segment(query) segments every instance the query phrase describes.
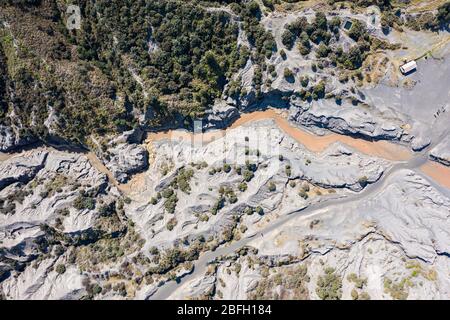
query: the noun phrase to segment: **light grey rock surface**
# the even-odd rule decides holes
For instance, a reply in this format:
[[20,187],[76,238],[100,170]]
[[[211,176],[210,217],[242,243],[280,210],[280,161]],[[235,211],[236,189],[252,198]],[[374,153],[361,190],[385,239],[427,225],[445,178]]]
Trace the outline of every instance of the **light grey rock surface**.
[[[319,276],[323,275],[326,268],[331,267],[342,281],[341,291],[342,299],[352,299],[352,290],[369,295],[371,299],[445,299],[450,291],[450,282],[447,276],[450,265],[448,258],[448,236],[449,198],[445,197],[418,174],[408,170],[400,170],[385,181],[387,187],[373,197],[340,206],[333,206],[294,218],[290,222],[262,237],[257,236],[248,245],[257,249],[257,254],[244,255],[237,258],[234,254],[218,261],[216,274],[217,278],[216,289],[224,299],[246,299],[252,294],[262,294],[257,289],[260,282],[278,274],[280,281],[268,289],[275,295],[270,298],[288,297],[291,287],[288,283],[281,284],[289,268],[306,267],[308,281],[303,282],[309,298],[319,299],[316,288]],[[202,277],[191,280],[178,288],[172,296],[188,296]],[[359,288],[350,279],[352,274],[364,281]],[[390,290],[389,282],[396,284],[404,283],[395,290]],[[268,275],[263,275],[263,270],[268,267]],[[239,272],[234,271],[239,264]]]
[[144,133],[141,129],[135,129],[126,132],[114,138],[108,142],[106,152],[101,152],[100,156],[108,169],[111,171],[115,178],[120,183],[124,183],[128,181],[132,175],[144,171],[148,166],[148,151],[141,143],[143,139]]
[[109,170],[111,171],[118,182],[123,183],[127,182],[132,175],[140,172],[144,170],[148,167],[148,152],[145,147],[135,144],[128,144],[124,143],[108,149],[108,155],[109,159],[106,164]]
[[213,108],[208,112],[206,124],[204,127],[205,130],[209,128],[225,128],[229,126],[238,116],[239,118],[239,112],[237,108],[233,105],[228,105],[225,101],[221,101],[221,102],[214,104]]
[[450,166],[450,136],[447,136],[435,147],[430,151],[430,156],[433,160],[448,166]]
[[[334,144],[321,154],[314,154],[288,136],[276,126],[273,120],[263,120],[228,131],[226,136],[199,147],[183,141],[159,141],[155,149],[154,160],[145,174],[148,178],[147,191],[139,193],[126,210],[149,245],[165,247],[186,236],[192,238],[199,235],[212,236],[219,234],[233,222],[232,217],[236,214],[240,216],[245,208],[261,206],[266,214],[285,215],[321,198],[316,192],[323,193],[323,197],[334,196],[329,190],[340,192],[349,192],[360,191],[363,187],[358,180],[362,177],[367,177],[368,183],[375,183],[389,166],[388,161],[362,155],[339,143]],[[177,190],[178,201],[174,215],[166,214],[163,200],[155,205],[148,203],[149,199],[168,186],[181,168],[190,169],[189,163],[199,163],[204,161],[209,167],[198,170],[194,169],[194,175],[190,184],[191,188],[188,194]],[[241,192],[237,188],[244,178],[233,169],[228,173],[223,171],[210,175],[211,168],[222,168],[224,162],[244,167],[246,158],[257,167],[252,180],[247,183],[247,191]],[[210,211],[219,197],[219,187],[232,188],[237,196],[237,202],[226,206],[216,215],[210,215]],[[248,224],[249,230],[263,218],[257,214],[243,218]],[[298,195],[303,183],[311,187],[310,197],[306,200]],[[173,231],[166,230],[166,225],[174,216],[178,222]],[[209,215],[209,221],[200,221],[203,214]],[[269,191],[269,183],[276,185],[276,190]],[[168,168],[167,174],[163,177],[161,168]],[[245,156],[247,145],[256,147],[249,147],[249,156]],[[295,188],[289,185],[290,180],[296,183]],[[286,166],[290,167],[290,176],[286,172]],[[279,160],[279,154],[283,154],[283,161]],[[256,155],[258,149],[261,156]]]
[[25,145],[31,142],[35,141],[35,139],[24,139],[19,135],[18,130],[13,127],[4,125],[0,125],[0,152],[6,152]]

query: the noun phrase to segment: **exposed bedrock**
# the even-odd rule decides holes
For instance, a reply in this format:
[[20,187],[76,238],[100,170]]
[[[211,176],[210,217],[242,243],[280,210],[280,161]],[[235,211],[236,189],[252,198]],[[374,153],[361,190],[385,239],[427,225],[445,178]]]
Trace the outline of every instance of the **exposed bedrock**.
[[21,137],[17,131],[19,130],[10,126],[0,125],[0,152],[8,152],[36,141],[36,139],[29,137],[27,138]]
[[[233,217],[243,215],[246,208],[262,207],[265,214],[276,213],[283,215],[304,207],[327,196],[336,196],[343,192],[356,192],[362,190],[366,183],[375,183],[390,165],[388,161],[359,154],[350,148],[339,143],[332,144],[321,155],[311,152],[282,131],[273,120],[261,120],[230,130],[226,136],[199,147],[193,146],[188,142],[162,140],[155,143],[155,157],[145,175],[152,177],[153,183],[149,185],[146,191],[138,196],[143,199],[132,203],[127,209],[127,213],[133,220],[144,238],[151,240],[152,245],[167,246],[184,237],[195,238],[200,235],[207,237],[219,235],[228,227],[234,223]],[[190,189],[188,193],[176,190],[177,204],[173,215],[166,212],[164,199],[155,204],[148,203],[150,199],[171,186],[181,170],[193,170],[193,176],[190,181]],[[232,189],[236,196],[236,201],[226,205],[215,214],[210,213],[220,197],[220,187]],[[245,190],[238,189],[247,174],[246,159],[250,165],[254,165],[253,178],[245,183]],[[250,226],[257,223],[263,218],[260,214],[244,217]],[[166,225],[173,217],[178,221],[172,230],[167,230]],[[224,171],[224,163],[231,164],[230,168]],[[203,161],[205,166],[199,169],[195,167]],[[259,144],[252,143],[259,140]],[[302,189],[306,190],[299,195]]]
[[450,167],[450,135],[446,137],[437,145],[430,151],[430,158],[435,161]]
[[[448,256],[450,238],[448,221],[450,201],[417,173],[407,169],[396,172],[385,181],[386,187],[371,197],[340,205],[330,206],[305,215],[299,214],[287,224],[282,225],[262,237],[257,236],[249,244],[250,250],[231,253],[216,260],[214,268],[207,269],[207,276],[201,275],[181,284],[170,294],[168,298],[190,298],[210,296],[228,299],[266,298],[273,299],[318,299],[323,298],[319,280],[330,267],[340,289],[325,292],[335,294],[343,299],[445,299],[450,291],[450,283],[447,275],[450,267]],[[209,282],[216,277],[215,283]]]
[[148,152],[145,146],[141,145],[143,139],[144,133],[141,129],[135,129],[130,131],[125,132],[109,141],[107,144],[106,151],[98,153],[100,157],[119,183],[124,183],[128,181],[132,175],[143,171],[148,168]]

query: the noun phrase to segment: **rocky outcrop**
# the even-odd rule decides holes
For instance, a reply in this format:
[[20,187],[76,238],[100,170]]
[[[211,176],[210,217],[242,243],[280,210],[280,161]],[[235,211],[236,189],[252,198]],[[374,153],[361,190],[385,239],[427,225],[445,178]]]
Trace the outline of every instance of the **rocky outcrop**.
[[148,152],[145,146],[141,145],[144,133],[143,131],[139,129],[129,131],[125,132],[111,140],[108,144],[106,152],[100,154],[100,156],[107,168],[111,171],[115,178],[120,183],[126,183],[132,175],[144,171],[148,166]]
[[401,123],[393,120],[384,120],[372,114],[373,110],[368,110],[360,107],[356,107],[348,103],[344,103],[339,106],[333,101],[329,100],[312,102],[309,106],[297,107],[291,107],[290,112],[290,116],[291,120],[305,126],[316,128],[325,128],[334,132],[347,135],[358,136],[375,139],[392,140],[402,140],[405,133],[400,129]]
[[447,136],[435,147],[430,151],[430,158],[435,161],[447,166],[450,166],[450,136]]
[[[334,293],[342,299],[444,299],[450,292],[450,282],[448,278],[449,223],[448,219],[450,200],[432,186],[418,174],[410,170],[399,170],[385,182],[386,187],[371,197],[341,205],[327,207],[305,215],[299,215],[288,223],[263,236],[254,237],[249,244],[253,249],[242,255],[231,254],[216,261],[216,289],[213,298],[236,299],[260,298],[268,296],[272,299],[300,298],[305,299],[320,299],[319,280],[330,267],[340,286]],[[202,275],[180,286],[171,296],[182,297],[193,291],[203,279]],[[305,275],[303,279],[298,277],[298,268],[303,268]],[[198,295],[207,293],[206,289]]]
[[24,138],[20,136],[16,130],[9,126],[0,125],[0,152],[8,152],[36,141],[36,138]]
[[40,150],[36,152],[31,152],[24,156],[13,157],[8,160],[4,162],[0,163],[0,190],[14,183],[22,183],[26,184],[36,176],[36,175],[45,165],[46,160],[48,156],[48,152],[44,150]]
[[[216,238],[235,224],[234,215],[242,216],[250,231],[263,217],[257,214],[249,216],[244,214],[245,208],[262,207],[266,215],[275,212],[280,215],[286,215],[322,199],[318,194],[329,195],[362,190],[366,183],[375,183],[389,165],[388,161],[369,157],[359,154],[350,148],[338,143],[332,145],[321,154],[313,153],[282,131],[273,120],[261,120],[238,127],[227,132],[226,136],[201,146],[192,145],[189,141],[170,141],[162,140],[155,143],[154,159],[145,175],[149,177],[146,191],[136,195],[137,201],[127,206],[127,212],[144,238],[154,246],[168,247],[181,238],[195,239],[200,236]],[[176,190],[177,204],[173,215],[166,212],[164,199],[153,204],[148,203],[150,199],[171,186],[181,168],[193,171],[189,193]],[[216,214],[210,214],[219,197],[219,187],[231,188],[237,197],[235,203],[229,203]],[[242,191],[238,189],[246,169],[246,161],[254,164],[253,178],[245,184],[247,189]],[[173,218],[178,222],[171,231],[165,226]],[[299,193],[305,183],[308,187],[308,194],[301,197]],[[231,165],[229,172],[224,172],[222,168],[225,162]],[[232,167],[241,167],[240,174]],[[362,177],[366,178],[365,183],[360,182]],[[202,161],[205,166],[197,167]],[[211,170],[221,168],[220,172]],[[165,167],[167,172],[161,172]]]
[[148,166],[148,152],[144,146],[133,144],[128,144],[124,143],[108,149],[108,155],[109,159],[105,166],[113,173],[115,178],[119,183],[123,183],[127,182],[132,175],[144,171]]
[[220,101],[214,105],[212,109],[207,112],[207,119],[203,128],[206,130],[210,128],[225,128],[229,126],[239,115],[239,111],[233,103],[229,104],[224,101]]

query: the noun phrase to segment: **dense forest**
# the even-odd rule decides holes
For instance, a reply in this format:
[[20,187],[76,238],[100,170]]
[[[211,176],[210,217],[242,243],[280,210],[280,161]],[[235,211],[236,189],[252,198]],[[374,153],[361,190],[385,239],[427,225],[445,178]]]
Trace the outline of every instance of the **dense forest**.
[[[158,126],[182,118],[187,125],[195,118],[202,117],[204,113],[222,93],[231,76],[251,58],[258,64],[263,65],[276,49],[275,41],[270,33],[266,32],[259,22],[261,15],[259,5],[254,1],[243,2],[239,1],[119,0],[106,1],[82,0],[78,1],[82,17],[81,30],[69,30],[64,26],[67,18],[65,3],[55,0],[8,0],[9,5],[3,4],[2,16],[12,22],[12,29],[2,28],[0,57],[3,69],[1,81],[0,119],[5,125],[9,121],[6,117],[8,104],[18,111],[17,126],[32,131],[28,133],[45,139],[49,133],[43,123],[50,117],[52,112],[58,114],[58,121],[53,126],[57,134],[68,140],[83,143],[91,133],[102,134],[110,132],[119,132],[136,126],[138,115],[152,114],[143,121],[150,126]],[[245,46],[238,46],[239,29],[237,19],[241,23],[249,41],[254,47],[253,53]],[[231,4],[232,12],[220,10],[207,10],[205,6]]]
[[[299,1],[264,0],[261,7],[258,1],[218,0],[99,0],[80,0],[75,2],[81,9],[81,29],[70,30],[65,26],[68,17],[66,0],[3,0],[0,5],[0,125],[18,128],[21,137],[37,137],[45,140],[52,136],[62,137],[70,142],[86,144],[89,136],[121,132],[139,125],[155,128],[174,123],[190,125],[193,119],[202,117],[229,84],[226,94],[237,97],[241,94],[238,82],[232,80],[232,76],[251,59],[256,67],[253,83],[258,97],[263,81],[263,72],[274,66],[266,64],[273,54],[284,53],[277,46],[272,33],[266,31],[260,22],[264,11],[272,10],[282,2],[294,3]],[[317,58],[328,58],[336,65],[352,70],[360,67],[370,49],[377,45],[361,25],[355,24],[348,34],[356,42],[349,52],[329,47],[330,40],[338,36],[339,18],[329,19],[319,11],[312,22],[301,19],[287,25],[282,38],[283,45],[288,49],[300,50],[303,55],[308,55],[315,46]],[[435,29],[449,23],[450,1],[430,16],[425,14],[406,22],[406,26],[416,29]],[[381,7],[384,25],[395,27],[400,24],[389,0],[359,0],[354,3],[363,7],[375,4]],[[328,0],[329,4],[338,6],[342,1]],[[250,48],[241,44],[243,39],[250,44]],[[215,10],[222,5],[227,5],[226,10]]]

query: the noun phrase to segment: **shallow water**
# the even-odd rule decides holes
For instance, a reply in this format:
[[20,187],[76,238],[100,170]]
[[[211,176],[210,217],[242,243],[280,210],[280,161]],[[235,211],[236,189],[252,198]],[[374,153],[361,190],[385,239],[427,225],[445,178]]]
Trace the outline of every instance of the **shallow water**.
[[[216,139],[223,137],[227,131],[251,122],[268,119],[273,119],[279,128],[309,150],[313,152],[320,153],[336,142],[340,142],[345,144],[364,154],[394,161],[404,161],[409,160],[412,156],[412,152],[406,147],[387,141],[370,141],[339,134],[332,133],[322,136],[316,135],[299,128],[292,125],[280,111],[272,109],[262,111],[257,111],[250,113],[244,114],[227,129],[210,131],[203,133],[203,141],[207,143]],[[186,141],[192,141],[196,136],[192,133],[178,130],[166,131],[168,132],[152,133],[148,135],[148,142],[158,141],[163,139],[180,138]]]
[[[264,111],[259,111],[243,114],[228,128],[224,130],[212,130],[202,134],[203,143],[207,143],[215,140],[224,137],[227,131],[258,120],[273,119],[279,128],[309,150],[313,152],[320,153],[334,143],[339,142],[347,145],[364,154],[381,158],[393,161],[406,161],[412,158],[413,154],[407,147],[388,141],[370,141],[339,134],[332,133],[322,136],[316,135],[297,127],[293,126],[286,118],[286,113],[279,110],[269,109]],[[97,157],[94,153],[90,152],[86,155],[92,165],[101,172],[107,175],[109,181],[115,185],[118,189],[127,194],[134,192],[139,192],[146,188],[148,178],[145,172],[135,175],[127,184],[119,184],[109,170]],[[429,161],[427,164],[421,167],[421,171],[446,188],[450,188],[450,168],[434,162]],[[153,142],[175,137],[187,141],[192,141],[198,137],[192,133],[181,130],[172,130],[164,132],[149,133],[147,140],[147,147],[152,148]],[[20,153],[4,153],[0,152],[0,161],[5,161]]]
[[429,176],[439,184],[445,187],[450,189],[450,167],[445,166],[439,163],[431,161],[428,161],[427,163],[420,168],[422,172]]

